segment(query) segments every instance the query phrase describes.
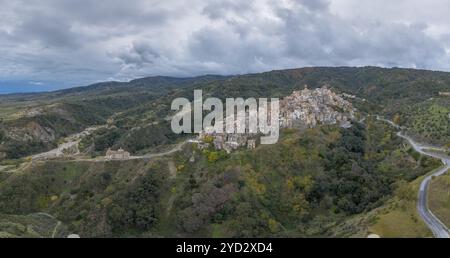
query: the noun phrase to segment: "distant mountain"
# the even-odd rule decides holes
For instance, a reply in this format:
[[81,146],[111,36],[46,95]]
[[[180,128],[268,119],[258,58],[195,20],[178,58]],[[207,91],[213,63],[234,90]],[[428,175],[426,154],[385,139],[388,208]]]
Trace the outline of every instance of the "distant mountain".
[[45,92],[52,91],[63,88],[67,88],[67,85],[62,84],[48,81],[40,81],[18,80],[0,80],[0,94],[12,94],[22,93]]

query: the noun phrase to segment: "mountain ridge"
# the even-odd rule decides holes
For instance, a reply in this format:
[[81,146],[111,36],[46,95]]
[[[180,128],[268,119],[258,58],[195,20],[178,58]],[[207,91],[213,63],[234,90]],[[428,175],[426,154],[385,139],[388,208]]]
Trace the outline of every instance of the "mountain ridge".
[[450,75],[450,72],[446,71],[411,68],[392,67],[366,66],[308,66],[310,67],[305,67],[282,69],[278,69],[267,71],[244,74],[230,75],[208,74],[190,77],[165,76],[163,75],[147,76],[134,79],[127,81],[104,81],[81,86],[75,86],[63,89],[41,92],[24,92],[0,94],[0,98],[8,96],[12,97],[29,96],[44,94],[70,92],[74,90],[77,90],[93,88],[104,86],[105,87],[111,84],[121,85],[126,84],[131,84],[142,81],[162,79],[176,81],[190,81],[198,79],[210,79],[214,80],[231,78],[236,77],[242,77],[267,74],[281,72],[292,72],[314,70],[318,69],[323,70],[337,69],[343,71],[352,71],[360,69],[372,69],[380,71],[389,71],[420,72]]
[[[159,76],[136,79],[126,83],[114,82],[107,82],[48,93],[3,97],[0,107],[0,117],[3,121],[0,127],[0,131],[39,119],[45,122],[51,131],[64,131],[65,133],[56,138],[68,136],[90,126],[104,124],[113,117],[120,134],[124,134],[132,128],[141,127],[143,136],[151,132],[159,135],[171,129],[164,119],[171,114],[170,105],[171,101],[178,97],[192,98],[193,89],[202,89],[205,95],[221,98],[234,97],[284,97],[308,84],[312,89],[327,85],[340,94],[344,92],[359,97],[355,104],[362,113],[377,113],[389,116],[400,115],[404,118],[403,124],[411,124],[408,114],[413,111],[408,110],[409,106],[419,105],[432,98],[440,99],[435,104],[444,107],[432,109],[443,111],[448,98],[439,96],[439,92],[448,91],[450,86],[450,73],[395,68],[391,69],[372,67],[355,68],[349,67],[310,67],[234,76],[222,76],[210,75],[187,78],[179,78]],[[43,109],[54,104],[65,107],[60,115],[53,113],[44,113],[35,117],[24,117],[30,110]],[[450,142],[450,136],[446,136],[446,127],[440,123],[439,133],[444,135],[431,134],[426,136]],[[25,149],[27,145],[45,146],[39,140],[37,142],[23,143]],[[128,140],[119,140],[115,143],[123,142],[123,147],[129,146]],[[178,138],[173,136],[163,136],[164,141]],[[423,130],[425,121],[415,124],[422,127],[416,131]],[[1,152],[7,143],[2,143],[0,147]],[[89,119],[82,119],[89,113]],[[149,143],[142,146],[154,146]],[[70,130],[60,130],[64,127]],[[78,117],[75,121],[71,117]],[[7,150],[15,147],[6,147]]]

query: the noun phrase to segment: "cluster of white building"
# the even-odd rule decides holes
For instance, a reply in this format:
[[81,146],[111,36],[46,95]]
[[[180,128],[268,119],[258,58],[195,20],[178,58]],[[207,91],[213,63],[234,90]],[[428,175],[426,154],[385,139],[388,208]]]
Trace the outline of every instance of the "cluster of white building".
[[[322,124],[338,124],[342,127],[346,128],[351,126],[351,119],[354,119],[355,110],[351,103],[325,86],[314,90],[309,90],[306,85],[303,90],[295,91],[290,95],[284,98],[280,102],[280,115],[279,120],[281,128],[312,128]],[[242,134],[212,133],[207,133],[204,131],[199,134],[197,141],[196,141],[201,149],[208,148],[212,146],[217,150],[224,150],[229,153],[237,149],[242,148],[255,149],[259,134],[252,134],[248,133]],[[248,124],[248,116],[246,121]]]
[[351,119],[353,119],[355,110],[351,103],[332,91],[326,86],[312,90],[308,89],[306,85],[304,90],[295,91],[290,95],[284,98],[280,103],[280,123],[281,127],[299,127],[312,128],[322,124],[340,124],[343,126],[347,126]]

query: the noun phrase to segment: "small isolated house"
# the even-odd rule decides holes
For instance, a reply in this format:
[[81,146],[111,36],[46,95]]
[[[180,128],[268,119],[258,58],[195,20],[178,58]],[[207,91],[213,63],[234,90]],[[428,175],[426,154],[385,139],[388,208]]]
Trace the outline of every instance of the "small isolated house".
[[106,159],[113,160],[122,160],[129,159],[130,157],[130,153],[126,151],[124,151],[121,147],[120,149],[116,151],[109,149],[107,150],[106,155]]

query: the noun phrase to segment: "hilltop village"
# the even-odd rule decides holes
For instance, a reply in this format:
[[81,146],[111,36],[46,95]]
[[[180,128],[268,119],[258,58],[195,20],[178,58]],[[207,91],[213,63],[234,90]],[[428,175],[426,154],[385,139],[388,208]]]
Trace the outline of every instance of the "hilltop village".
[[[280,128],[313,128],[319,125],[323,125],[327,124],[331,125],[338,124],[344,128],[351,127],[351,120],[354,119],[355,109],[352,104],[344,98],[354,99],[354,96],[346,94],[336,94],[326,86],[312,90],[306,86],[303,90],[294,91],[291,95],[287,96],[280,101],[280,115],[279,120],[280,124]],[[196,141],[201,149],[207,148],[212,146],[217,150],[224,150],[228,153],[242,147],[250,149],[256,148],[259,134],[251,134],[249,133],[243,134],[211,133],[201,132]]]

